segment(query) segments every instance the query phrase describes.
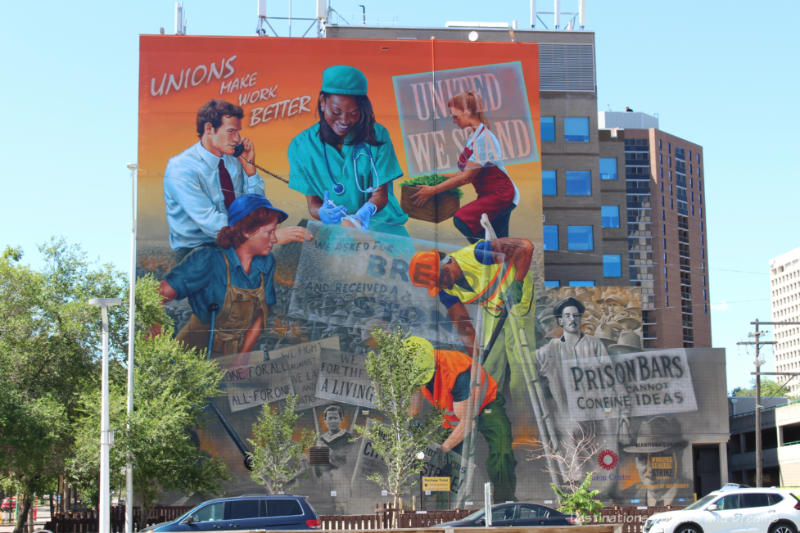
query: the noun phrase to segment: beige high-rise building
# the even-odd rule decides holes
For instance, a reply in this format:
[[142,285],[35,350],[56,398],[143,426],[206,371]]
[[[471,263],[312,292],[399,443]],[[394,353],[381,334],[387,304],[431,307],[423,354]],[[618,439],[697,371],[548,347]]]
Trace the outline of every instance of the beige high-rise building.
[[[770,263],[770,283],[772,322],[800,322],[800,247],[772,259]],[[800,324],[793,324],[781,325],[775,324],[773,330],[776,343],[774,347],[776,372],[795,372],[800,373]],[[788,383],[786,388],[792,396],[796,395],[800,389],[800,380],[799,376],[779,375],[776,380],[780,383]]]
[[630,285],[642,287],[643,334],[646,347],[711,347],[708,271],[702,147],[658,129],[658,118],[631,110],[624,112],[599,112],[599,127],[607,129],[624,144],[624,169],[627,188],[625,209],[627,222],[629,272]]

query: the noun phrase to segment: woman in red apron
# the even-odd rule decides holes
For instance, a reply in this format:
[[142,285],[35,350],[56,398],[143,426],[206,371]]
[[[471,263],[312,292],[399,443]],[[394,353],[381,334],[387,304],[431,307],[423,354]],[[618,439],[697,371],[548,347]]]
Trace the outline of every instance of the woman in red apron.
[[477,199],[461,207],[454,215],[454,224],[467,238],[470,244],[482,239],[481,214],[486,213],[498,237],[508,237],[510,214],[519,201],[519,192],[505,170],[501,148],[496,136],[492,133],[481,109],[480,100],[471,90],[453,96],[448,102],[449,110],[454,122],[460,129],[472,129],[457,163],[459,171],[453,174],[440,184],[433,186],[419,186],[419,190],[412,197],[413,204],[420,206],[426,203],[432,196],[453,188],[472,183],[477,194]]

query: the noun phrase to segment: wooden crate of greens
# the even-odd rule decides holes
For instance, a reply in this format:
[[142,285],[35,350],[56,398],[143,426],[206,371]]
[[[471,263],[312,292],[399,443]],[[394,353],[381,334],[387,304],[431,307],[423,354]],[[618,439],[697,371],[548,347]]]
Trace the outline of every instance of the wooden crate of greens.
[[461,189],[455,188],[435,195],[419,208],[412,203],[411,197],[418,189],[418,185],[436,185],[447,179],[444,175],[433,174],[418,177],[401,183],[401,207],[411,218],[437,223],[448,219],[460,208]]

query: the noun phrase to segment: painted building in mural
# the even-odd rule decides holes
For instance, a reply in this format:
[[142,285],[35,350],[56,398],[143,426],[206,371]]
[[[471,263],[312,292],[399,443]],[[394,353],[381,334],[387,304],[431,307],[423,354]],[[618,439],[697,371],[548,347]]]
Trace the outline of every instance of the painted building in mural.
[[138,271],[157,275],[179,338],[209,353],[225,371],[222,396],[214,400],[217,414],[197,433],[201,448],[225,460],[233,478],[225,490],[233,494],[257,491],[243,463],[247,440],[263,404],[279,404],[289,395],[298,394],[299,426],[319,432],[318,446],[329,447],[329,464],[309,466],[290,490],[307,495],[321,513],[371,511],[378,489],[365,478],[383,465],[368,441],[355,438],[354,425],[381,422],[364,364],[374,328],[400,328],[430,341],[438,351],[428,397],[446,403],[465,398],[463,357],[477,356],[491,379],[479,402],[484,428],[442,454],[433,442],[426,452],[425,475],[451,477],[451,494],[431,493],[426,506],[467,505],[480,500],[486,480],[502,499],[548,500],[553,496],[548,484],[576,474],[553,458],[591,443],[588,465],[604,500],[647,504],[687,502],[693,498],[692,442],[717,443],[727,441],[724,380],[717,379],[725,357],[720,349],[642,351],[641,293],[629,287],[545,287],[543,259],[539,57],[537,43],[468,43],[441,41],[334,40],[142,36],[140,49],[139,196]]

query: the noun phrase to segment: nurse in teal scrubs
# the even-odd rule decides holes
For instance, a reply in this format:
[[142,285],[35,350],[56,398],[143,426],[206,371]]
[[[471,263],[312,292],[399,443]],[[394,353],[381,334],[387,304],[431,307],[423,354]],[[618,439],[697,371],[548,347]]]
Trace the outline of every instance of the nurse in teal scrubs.
[[392,182],[402,174],[388,131],[375,121],[373,109],[367,94],[367,80],[362,72],[352,66],[338,65],[324,69],[318,104],[319,122],[296,136],[291,142],[288,153],[290,165],[289,187],[306,195],[309,212],[312,217],[326,224],[352,225],[365,231],[370,230],[397,235],[408,236],[404,225],[409,216],[401,209],[394,192]]

